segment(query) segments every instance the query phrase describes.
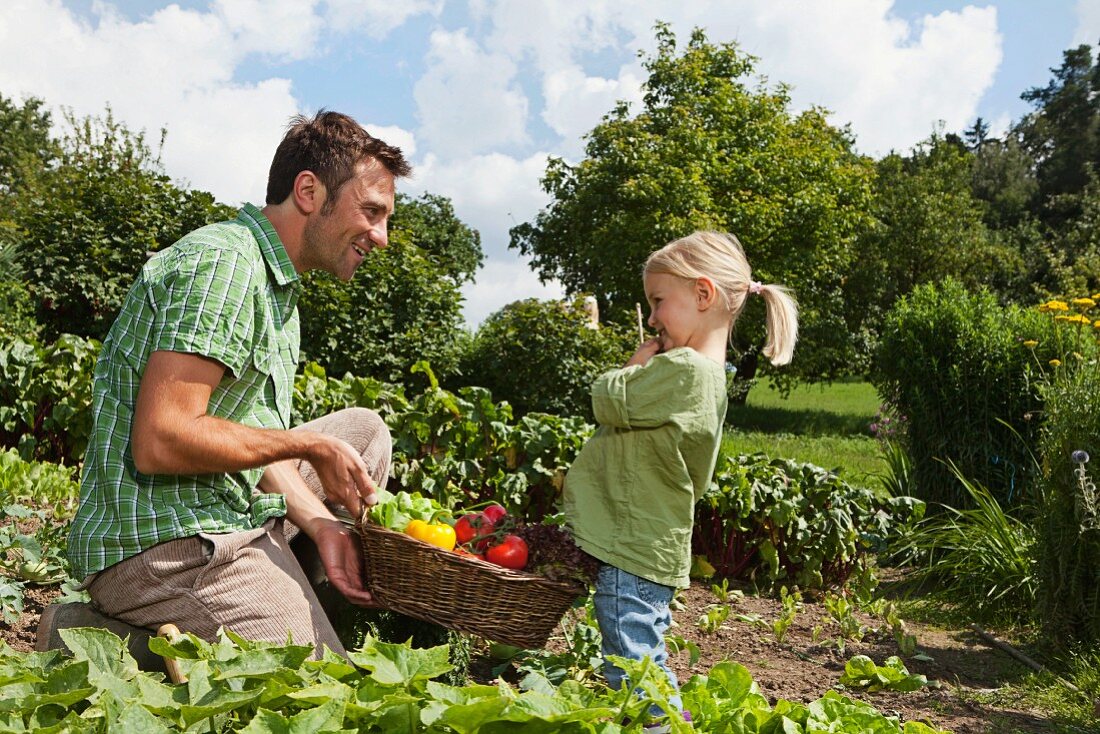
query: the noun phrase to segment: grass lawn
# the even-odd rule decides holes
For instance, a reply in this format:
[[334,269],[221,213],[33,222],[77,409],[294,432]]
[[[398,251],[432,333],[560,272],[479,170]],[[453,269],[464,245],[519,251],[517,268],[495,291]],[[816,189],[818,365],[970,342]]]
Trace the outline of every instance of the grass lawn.
[[815,385],[802,385],[794,388],[786,398],[766,381],[751,389],[745,406],[730,406],[727,416],[728,425],[750,431],[759,431],[767,433],[788,433],[806,436],[849,435],[869,436],[869,426],[877,412],[881,402],[874,387],[868,383],[860,381]]
[[801,436],[789,434],[774,434],[757,431],[744,432],[727,428],[724,438],[724,451],[728,454],[742,454],[763,453],[772,458],[786,458],[814,464],[830,470],[836,470],[847,481],[862,486],[872,486],[877,482],[872,475],[883,471],[884,465],[880,455],[878,443],[870,437],[850,436]]
[[753,388],[745,406],[729,406],[724,449],[731,453],[764,453],[773,458],[787,458],[815,464],[830,469],[839,469],[842,476],[849,481],[867,486],[876,484],[872,475],[883,470],[878,443],[870,434],[869,427],[881,403],[873,386],[862,381],[847,381],[824,385],[803,385],[796,388],[785,398],[766,381]]

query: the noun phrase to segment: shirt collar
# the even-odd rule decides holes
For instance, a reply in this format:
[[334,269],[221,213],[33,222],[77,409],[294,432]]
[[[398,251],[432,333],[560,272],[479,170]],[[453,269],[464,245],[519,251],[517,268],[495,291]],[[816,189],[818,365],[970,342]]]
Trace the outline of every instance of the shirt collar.
[[300,278],[291,261],[280,238],[268,218],[256,207],[247,202],[238,213],[237,220],[248,226],[255,236],[268,268],[279,285],[285,285],[299,282]]

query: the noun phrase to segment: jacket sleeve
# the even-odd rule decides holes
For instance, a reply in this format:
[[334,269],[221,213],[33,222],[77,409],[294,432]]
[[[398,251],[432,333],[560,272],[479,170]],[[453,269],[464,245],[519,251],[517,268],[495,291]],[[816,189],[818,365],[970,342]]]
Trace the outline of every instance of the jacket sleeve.
[[626,429],[656,427],[670,422],[675,415],[689,408],[692,402],[698,399],[690,366],[679,359],[662,354],[654,356],[645,366],[632,366],[604,373],[594,382],[591,393],[595,418],[600,425]]

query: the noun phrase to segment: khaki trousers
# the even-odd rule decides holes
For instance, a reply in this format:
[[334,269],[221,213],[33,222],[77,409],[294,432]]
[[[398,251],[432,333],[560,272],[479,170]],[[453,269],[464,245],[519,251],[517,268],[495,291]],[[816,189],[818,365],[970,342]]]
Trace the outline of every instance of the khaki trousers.
[[[247,639],[285,643],[290,635],[294,643],[314,645],[314,658],[320,658],[325,645],[341,655],[346,653],[319,601],[313,584],[326,581],[317,568],[303,569],[294,551],[306,558],[317,559],[311,541],[281,517],[247,531],[224,534],[204,534],[160,543],[97,574],[87,588],[94,604],[105,614],[138,627],[156,629],[167,622],[206,640],[213,640],[221,626]],[[339,437],[360,452],[375,483],[384,488],[388,478],[392,445],[387,427],[374,411],[353,407],[296,427]],[[315,471],[305,460],[297,468],[308,486],[320,497],[325,497]]]

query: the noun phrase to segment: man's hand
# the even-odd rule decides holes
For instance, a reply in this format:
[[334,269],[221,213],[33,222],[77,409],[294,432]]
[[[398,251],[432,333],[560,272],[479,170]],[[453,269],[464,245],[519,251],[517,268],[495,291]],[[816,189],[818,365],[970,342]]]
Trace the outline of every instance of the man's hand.
[[329,581],[333,586],[351,602],[359,606],[370,607],[378,606],[369,592],[365,589],[360,544],[356,534],[348,527],[336,520],[319,520],[310,525],[307,532],[315,544]]
[[661,343],[659,338],[655,338],[643,342],[627,362],[625,366],[632,366],[636,365],[643,366],[654,356],[661,351]]
[[327,498],[342,505],[356,518],[360,516],[363,505],[371,506],[377,503],[377,489],[360,454],[346,442],[334,437],[315,434],[320,437],[318,444],[319,448],[309,459],[321,483]]

